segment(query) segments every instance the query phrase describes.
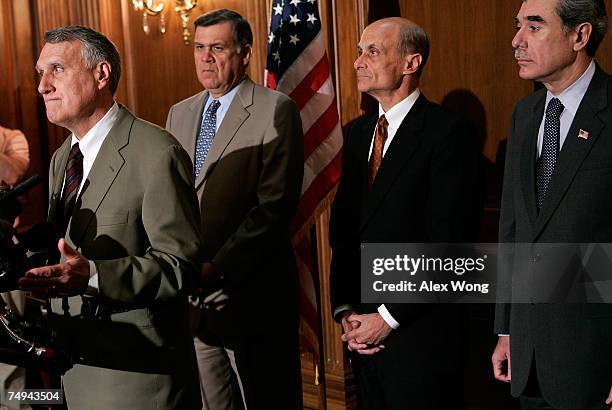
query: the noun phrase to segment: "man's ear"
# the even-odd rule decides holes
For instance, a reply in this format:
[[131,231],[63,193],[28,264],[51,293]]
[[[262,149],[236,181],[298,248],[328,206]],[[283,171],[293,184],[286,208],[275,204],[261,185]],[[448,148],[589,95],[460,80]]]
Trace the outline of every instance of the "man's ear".
[[252,46],[249,44],[248,44],[244,46],[242,50],[243,56],[243,63],[245,67],[248,66],[252,53]]
[[579,51],[583,50],[586,46],[589,40],[592,33],[592,25],[589,23],[582,23],[576,27],[574,32],[572,35],[574,39],[574,45],[573,47],[574,51]]
[[107,61],[103,61],[98,63],[95,71],[96,79],[98,83],[98,88],[101,89],[108,85],[110,81],[110,75],[112,70],[110,65]]
[[422,55],[417,53],[415,54],[409,54],[405,57],[404,62],[404,67],[403,74],[407,75],[411,75],[417,73],[422,63]]

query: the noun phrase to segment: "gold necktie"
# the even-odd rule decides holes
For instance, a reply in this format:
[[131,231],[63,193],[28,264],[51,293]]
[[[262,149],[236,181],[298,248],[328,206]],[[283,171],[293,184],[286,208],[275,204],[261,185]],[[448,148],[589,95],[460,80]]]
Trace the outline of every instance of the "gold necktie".
[[377,123],[374,140],[374,144],[371,156],[369,161],[368,188],[371,190],[374,181],[381,164],[384,145],[388,135],[387,129],[388,123],[383,113],[383,115],[379,119]]

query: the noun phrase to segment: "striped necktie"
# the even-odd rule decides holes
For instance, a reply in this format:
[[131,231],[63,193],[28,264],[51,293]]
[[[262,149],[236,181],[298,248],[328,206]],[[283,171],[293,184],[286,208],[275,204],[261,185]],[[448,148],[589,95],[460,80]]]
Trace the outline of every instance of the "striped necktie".
[[79,188],[81,184],[83,176],[83,156],[79,148],[79,143],[75,143],[72,147],[69,154],[66,167],[63,194],[62,192],[61,202],[63,207],[64,227],[66,227],[74,209]]
[[378,119],[374,140],[374,144],[369,163],[368,178],[368,188],[371,190],[376,176],[381,164],[382,160],[384,145],[388,135],[388,129],[387,131],[388,123],[384,114]]

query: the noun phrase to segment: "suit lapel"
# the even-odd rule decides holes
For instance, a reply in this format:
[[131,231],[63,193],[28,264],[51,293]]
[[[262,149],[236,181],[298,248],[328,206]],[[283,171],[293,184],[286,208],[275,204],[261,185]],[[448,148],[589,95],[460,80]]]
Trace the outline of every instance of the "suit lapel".
[[373,115],[364,122],[359,132],[361,138],[359,150],[360,154],[359,160],[360,168],[362,171],[361,176],[362,192],[368,192],[369,155],[369,152],[378,118]]
[[187,127],[185,134],[191,136],[188,141],[181,141],[181,144],[189,155],[193,165],[195,162],[195,147],[202,119],[203,108],[208,97],[208,91],[202,91],[189,106],[190,114],[189,116],[190,120],[184,125]]
[[[420,144],[421,134],[424,124],[425,107],[429,102],[421,95],[402,122],[396,133],[383,158],[372,188],[367,197],[363,216],[361,221],[360,230],[363,230],[383,199],[404,166],[408,163]],[[367,180],[368,166],[367,162],[370,144],[367,145],[366,152],[365,171],[366,187],[364,192],[367,192]],[[372,126],[371,133],[372,136],[374,131]],[[371,141],[372,137],[367,140]]]
[[55,166],[53,170],[53,179],[50,197],[48,217],[48,221],[53,225],[57,225],[58,221],[58,217],[57,213],[59,209],[64,178],[65,174],[65,170],[69,153],[71,146],[71,137],[68,137],[59,149],[55,159]]
[[531,118],[529,118],[522,131],[525,136],[521,150],[521,166],[520,170],[521,180],[521,184],[526,207],[532,227],[535,226],[537,215],[536,190],[535,179],[536,181],[535,171],[537,155],[537,143],[539,128],[542,118],[544,110],[546,93],[541,93],[534,105]]
[[[71,219],[67,230],[74,245],[80,246],[83,237],[102,201],[125,162],[120,150],[128,144],[129,136],[134,119],[133,115],[126,109],[120,106],[120,110],[115,124],[102,144],[97,156],[80,193],[74,215]],[[78,212],[85,209],[91,212]]]
[[[559,155],[553,176],[550,183],[544,203],[537,221],[534,238],[538,236],[557,208],[578,170],[595,143],[604,127],[605,121],[596,115],[608,106],[607,92],[608,88],[608,76],[598,67],[585,95],[579,107]],[[588,139],[578,138],[579,129],[589,131]]]
[[223,121],[217,131],[214,138],[213,143],[207,155],[199,175],[195,182],[196,190],[199,190],[201,186],[210,174],[241,126],[250,115],[247,108],[253,104],[254,83],[247,77],[240,86],[239,90],[231,103],[224,117]]

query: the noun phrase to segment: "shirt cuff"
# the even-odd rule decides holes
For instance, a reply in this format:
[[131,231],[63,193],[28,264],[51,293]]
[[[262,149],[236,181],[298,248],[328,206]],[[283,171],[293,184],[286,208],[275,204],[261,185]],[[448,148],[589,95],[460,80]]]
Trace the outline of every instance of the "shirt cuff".
[[88,282],[88,286],[86,291],[86,295],[94,296],[97,295],[99,290],[98,273],[95,263],[91,260],[89,260],[90,273],[90,277]]
[[389,312],[384,304],[381,304],[378,308],[378,312],[388,325],[393,329],[397,329],[400,325],[392,316]]
[[510,334],[498,334],[498,336],[501,336],[499,337],[504,336],[510,336]]
[[341,323],[342,318],[340,317],[342,312],[355,310],[354,309],[350,304],[344,304],[339,306],[334,310],[333,315],[334,320],[338,322],[339,323]]

